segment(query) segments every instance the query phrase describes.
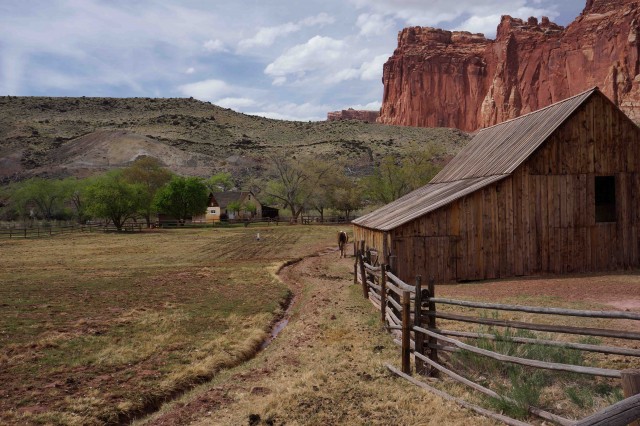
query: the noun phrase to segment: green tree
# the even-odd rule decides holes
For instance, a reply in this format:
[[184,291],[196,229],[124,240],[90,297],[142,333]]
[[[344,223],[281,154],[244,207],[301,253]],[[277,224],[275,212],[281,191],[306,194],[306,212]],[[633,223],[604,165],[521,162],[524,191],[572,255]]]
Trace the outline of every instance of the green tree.
[[74,177],[69,177],[61,181],[62,186],[65,199],[71,202],[74,207],[76,220],[80,223],[85,222],[88,218],[86,211],[86,189],[90,182],[90,179],[78,179]]
[[231,190],[236,186],[232,177],[230,173],[225,172],[221,172],[214,175],[205,181],[205,184],[210,192],[225,192]]
[[403,159],[399,161],[390,156],[385,157],[373,174],[362,179],[362,183],[366,197],[370,202],[386,204],[406,194],[427,184],[440,170],[440,166],[435,163],[439,150],[431,147],[421,149],[415,148],[409,151]]
[[232,201],[227,204],[227,211],[232,211],[230,212],[236,213],[237,216],[242,209],[242,207],[243,207],[241,202],[239,201]]
[[195,215],[201,214],[206,211],[208,200],[208,195],[206,186],[199,178],[174,176],[166,185],[157,192],[155,200],[155,207],[160,211],[168,214],[180,220],[186,220]]
[[127,219],[134,218],[140,207],[139,202],[143,189],[140,185],[131,183],[125,179],[121,170],[113,170],[103,175],[93,178],[88,184],[86,188],[86,213],[94,217],[110,219],[118,230],[121,230]]
[[14,207],[20,215],[33,218],[38,215],[48,221],[63,212],[65,197],[65,190],[60,180],[37,178],[32,178],[17,185],[14,190],[11,196],[11,200]]
[[173,175],[171,172],[163,167],[161,162],[155,158],[146,156],[137,159],[131,166],[124,169],[123,174],[124,178],[130,183],[140,185],[142,190],[140,195],[139,206],[139,212],[145,219],[148,228],[151,226],[151,217],[154,212],[154,203],[156,192],[169,181]]
[[249,201],[242,204],[242,209],[246,212],[250,213],[251,217],[253,217],[255,216],[257,211],[257,207],[253,202]]
[[[346,220],[349,221],[352,212],[362,207],[364,203],[363,194],[361,187],[353,182],[348,182],[350,183],[334,188],[332,207],[344,213]],[[350,179],[345,176],[348,181]]]

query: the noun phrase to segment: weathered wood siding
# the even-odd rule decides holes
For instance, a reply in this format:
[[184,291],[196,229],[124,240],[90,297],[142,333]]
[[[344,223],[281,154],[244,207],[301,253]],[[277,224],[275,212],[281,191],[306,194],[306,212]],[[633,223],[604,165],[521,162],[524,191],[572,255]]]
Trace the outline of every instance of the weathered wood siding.
[[[640,220],[640,130],[603,96],[592,96],[514,172],[502,180],[417,219],[390,231],[391,250],[398,258],[397,272],[402,279],[411,281],[415,275],[434,276],[438,282],[485,279],[547,273],[558,274],[612,270],[640,266],[640,241],[638,237]],[[595,223],[595,176],[616,176],[616,222]],[[370,247],[381,247],[382,233],[356,227],[356,239],[364,239]]]

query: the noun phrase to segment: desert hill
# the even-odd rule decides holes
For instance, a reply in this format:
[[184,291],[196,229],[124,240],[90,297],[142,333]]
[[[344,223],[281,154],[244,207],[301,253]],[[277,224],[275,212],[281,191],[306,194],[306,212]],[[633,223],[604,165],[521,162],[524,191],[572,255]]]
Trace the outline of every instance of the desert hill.
[[268,119],[239,113],[190,98],[108,98],[22,97],[0,96],[0,181],[20,180],[32,176],[85,176],[114,167],[123,167],[143,155],[156,157],[174,172],[185,175],[207,176],[220,171],[228,171],[241,180],[250,173],[259,175],[264,169],[267,156],[280,153],[345,158],[354,174],[365,173],[384,155],[402,155],[409,147],[438,145],[444,153],[443,158],[456,153],[468,139],[468,135],[458,130],[411,128],[353,121],[323,122],[299,122]]

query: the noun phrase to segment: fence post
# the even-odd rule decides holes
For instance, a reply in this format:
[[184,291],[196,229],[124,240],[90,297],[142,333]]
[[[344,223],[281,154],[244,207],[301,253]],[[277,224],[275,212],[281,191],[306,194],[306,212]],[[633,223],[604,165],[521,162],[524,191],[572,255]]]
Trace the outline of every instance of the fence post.
[[382,249],[382,259],[381,263],[387,264],[388,266],[389,262],[388,257],[389,253],[388,246],[388,232],[384,232],[383,234]]
[[403,291],[402,300],[402,337],[401,341],[402,345],[402,372],[406,374],[411,374],[410,355],[411,355],[410,340],[410,334],[412,326],[410,322],[410,291]]
[[[627,369],[622,371],[621,372],[621,379],[624,397],[627,398],[640,394],[640,369]],[[636,420],[628,424],[631,426],[640,426],[640,420]]]
[[27,229],[25,226],[24,231],[24,237],[26,240],[27,236]]
[[[430,312],[428,320],[428,329],[434,331],[436,328],[436,303],[429,299],[428,308]],[[428,337],[429,355],[429,359],[437,363],[438,363],[438,359],[437,344],[438,342],[436,338],[430,336]],[[435,288],[434,277],[430,276],[428,284],[428,288],[429,298],[434,298],[435,296]],[[429,377],[438,377],[439,373],[435,368],[430,368]]]
[[381,277],[380,284],[381,288],[380,292],[381,304],[381,322],[384,324],[386,321],[386,310],[387,298],[386,281],[387,275],[386,277],[387,265],[383,262],[380,266],[381,270]]
[[364,258],[362,250],[359,257],[360,261],[360,266],[361,282],[363,291],[363,295],[365,299],[368,299],[368,288],[365,269],[364,264]]
[[[421,276],[416,276],[414,307],[414,325],[417,327],[422,327],[422,299]],[[424,355],[424,334],[416,331],[414,334],[415,347],[414,352]],[[416,373],[421,374],[425,374],[425,366],[424,362],[416,356],[415,363]]]
[[356,251],[354,265],[354,284],[357,284],[358,268],[358,262],[359,252]]

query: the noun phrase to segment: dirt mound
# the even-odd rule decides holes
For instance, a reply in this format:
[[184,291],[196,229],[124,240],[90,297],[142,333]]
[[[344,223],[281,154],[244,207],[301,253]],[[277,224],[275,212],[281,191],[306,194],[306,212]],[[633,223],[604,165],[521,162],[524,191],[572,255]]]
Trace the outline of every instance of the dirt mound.
[[213,160],[211,156],[181,150],[163,143],[127,130],[100,130],[72,140],[53,150],[50,155],[51,161],[62,169],[73,171],[80,169],[109,169],[115,167],[126,167],[140,157],[147,156],[156,158],[172,171],[184,175],[202,175],[210,172]]

